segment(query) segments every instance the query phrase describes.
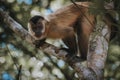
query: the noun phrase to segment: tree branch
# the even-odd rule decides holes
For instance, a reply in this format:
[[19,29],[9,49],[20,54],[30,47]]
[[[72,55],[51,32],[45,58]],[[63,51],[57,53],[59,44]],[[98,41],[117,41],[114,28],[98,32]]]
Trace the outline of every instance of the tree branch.
[[4,18],[4,22],[8,25],[9,25],[10,28],[23,39],[31,43],[35,41],[35,39],[29,34],[27,30],[26,30],[18,23],[12,18],[9,16],[7,12],[3,11],[4,10],[0,8],[0,16]]
[[[98,29],[100,28],[99,32],[99,34],[95,35],[96,33],[96,31],[94,31],[90,38],[89,47],[89,49],[87,59],[87,66],[85,66],[82,64],[81,63],[82,61],[74,56],[71,57],[67,52],[50,44],[46,43],[41,46],[40,49],[44,52],[50,55],[53,55],[57,57],[58,58],[62,59],[67,62],[70,66],[73,66],[71,67],[79,73],[77,74],[81,77],[82,74],[82,78],[86,80],[102,80],[103,78],[103,71],[104,67],[107,54],[108,47],[108,43],[110,34],[110,30],[109,30],[108,26],[104,25],[102,28],[102,29],[99,27],[99,28],[95,28]],[[13,19],[5,12],[1,9],[0,10],[0,16],[4,18],[5,19],[5,23],[8,24],[11,29],[22,38],[30,43],[32,43],[32,45],[35,41],[35,39],[29,34],[27,30],[26,30],[18,23]],[[97,26],[101,26],[101,24],[100,24]]]
[[100,15],[98,15],[96,19],[97,19],[97,21],[94,32],[91,34],[89,44],[88,54],[87,59],[88,67],[92,69],[96,73],[97,79],[98,80],[103,80],[104,70],[103,72],[104,68],[107,55],[108,48],[109,42],[111,31],[110,27],[107,25],[106,24],[104,21],[105,21],[105,17]]

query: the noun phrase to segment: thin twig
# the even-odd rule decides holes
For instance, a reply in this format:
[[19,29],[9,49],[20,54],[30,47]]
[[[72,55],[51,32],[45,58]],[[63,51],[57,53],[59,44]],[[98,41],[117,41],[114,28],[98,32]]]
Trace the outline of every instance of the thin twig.
[[14,58],[11,53],[8,47],[8,44],[6,47],[10,56],[13,61],[13,62],[19,72],[19,69],[17,64],[15,60],[14,59]]
[[11,53],[8,47],[8,44],[6,47],[10,56],[13,61],[13,62],[17,69],[18,73],[16,77],[16,80],[21,80],[21,75],[22,65],[19,66],[19,68],[17,64],[14,59],[14,58]]
[[21,75],[22,69],[22,65],[20,65],[19,68],[18,73],[16,77],[16,80],[21,80],[21,77],[22,73]]

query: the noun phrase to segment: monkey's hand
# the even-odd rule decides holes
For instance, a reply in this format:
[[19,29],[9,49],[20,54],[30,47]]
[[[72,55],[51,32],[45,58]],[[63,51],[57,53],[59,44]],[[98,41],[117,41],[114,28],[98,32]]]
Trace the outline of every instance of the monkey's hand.
[[[76,56],[75,53],[74,53],[69,49],[65,48],[61,48],[61,50],[63,50],[69,53],[67,56],[68,60],[68,62],[72,64],[73,63],[77,62],[86,61],[84,60],[80,57]],[[72,61],[74,62],[71,62]]]
[[36,48],[38,48],[44,44],[46,39],[41,39],[43,40],[37,40],[32,44],[34,44]]

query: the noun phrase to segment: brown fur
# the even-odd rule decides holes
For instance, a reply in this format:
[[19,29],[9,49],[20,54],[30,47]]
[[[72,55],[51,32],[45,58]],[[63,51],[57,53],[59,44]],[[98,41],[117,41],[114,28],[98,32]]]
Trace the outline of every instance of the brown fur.
[[[88,49],[88,45],[89,37],[94,28],[95,22],[94,24],[95,20],[95,16],[94,16],[90,14],[89,14],[88,10],[89,4],[92,4],[88,2],[76,2],[76,3],[80,8],[77,7],[73,4],[71,4],[62,8],[59,9],[55,12],[47,16],[48,19],[47,20],[43,20],[41,23],[44,21],[44,24],[42,24],[46,26],[41,26],[45,28],[45,32],[43,32],[41,37],[39,37],[32,35],[35,37],[40,40],[44,38],[51,38],[55,39],[58,38],[63,40],[65,44],[70,48],[68,49],[72,52],[70,53],[75,53],[77,52],[77,48],[78,46],[81,54],[81,58],[86,59],[86,57]],[[78,39],[77,41],[79,42],[76,42],[76,39],[75,34],[77,34]],[[89,18],[89,22],[88,20]]]
[[[45,26],[48,26],[49,27],[49,31],[47,37],[58,38],[63,38],[67,36],[72,36],[70,35],[74,34],[74,30],[73,26],[78,18],[81,16],[83,16],[80,11],[74,4],[71,4],[69,5],[59,9],[55,12],[51,14],[48,16],[49,22],[49,24]],[[81,2],[83,3],[79,2],[77,4],[79,5],[83,13],[85,13],[87,10],[88,9],[82,6],[88,6],[89,3],[87,2]]]
[[[81,27],[76,31],[81,32],[78,35],[78,44],[80,49],[81,55],[81,57],[85,59],[86,57],[87,52],[88,48],[88,41],[90,33],[93,31],[94,24],[94,16],[89,14],[88,12],[88,8],[85,7],[88,7],[90,3],[88,2],[77,2],[78,7],[79,6],[81,10],[79,10],[79,8],[78,8],[73,4],[71,4],[67,6],[57,10],[57,11],[48,16],[49,22],[48,26],[49,28],[48,34],[47,37],[54,38],[62,38],[65,43],[70,49],[70,50],[72,53],[76,53],[77,52],[77,48],[75,47],[77,47],[75,37],[74,25],[78,19],[79,21],[80,25],[76,25],[77,27]],[[90,20],[93,25],[91,25],[87,19],[86,18],[86,17]],[[85,16],[83,16],[83,14],[81,14],[84,13]],[[82,11],[82,13],[80,12]]]

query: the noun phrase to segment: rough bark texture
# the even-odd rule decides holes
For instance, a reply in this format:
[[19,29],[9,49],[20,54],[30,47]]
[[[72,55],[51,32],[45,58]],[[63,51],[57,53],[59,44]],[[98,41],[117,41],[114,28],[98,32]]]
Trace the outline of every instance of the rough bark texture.
[[[82,61],[75,57],[74,56],[72,57],[69,56],[69,53],[65,52],[67,51],[61,50],[61,49],[47,43],[46,43],[42,46],[39,48],[43,50],[43,52],[47,53],[51,55],[53,55],[59,58],[64,60],[65,61],[71,66],[72,66],[74,70],[76,70],[77,73],[78,71],[78,76],[79,74],[81,80],[98,80],[103,80],[104,67],[107,55],[108,47],[108,45],[110,34],[111,31],[110,31],[108,26],[106,24],[102,25],[98,20],[95,31],[91,34],[89,44],[89,48],[87,56],[87,66],[84,66],[82,63],[81,65]],[[13,19],[5,12],[1,9],[0,10],[0,17],[3,17],[5,19],[5,23],[8,24],[11,29],[22,38],[32,44],[34,43],[35,39],[29,34],[27,30],[26,30],[18,23]],[[82,75],[82,79],[81,79],[81,75]],[[103,27],[100,27],[101,26]]]
[[99,15],[97,17],[97,21],[95,30],[94,31],[91,35],[89,43],[89,47],[88,52],[87,61],[88,67],[92,69],[96,74],[97,78],[97,80],[101,80],[103,79],[104,71],[103,72],[104,68],[107,55],[108,47],[108,45],[111,31],[109,27],[110,26],[108,26],[103,22],[103,18],[105,18]]

